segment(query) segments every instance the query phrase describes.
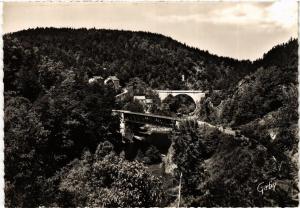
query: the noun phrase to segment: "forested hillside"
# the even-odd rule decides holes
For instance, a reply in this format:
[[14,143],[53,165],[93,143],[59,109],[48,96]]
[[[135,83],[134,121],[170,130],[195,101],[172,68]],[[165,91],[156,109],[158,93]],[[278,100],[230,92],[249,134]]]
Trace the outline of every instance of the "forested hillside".
[[[203,101],[199,115],[200,118],[215,124],[234,128],[249,139],[243,144],[232,144],[226,148],[225,144],[214,149],[222,148],[222,152],[207,156],[209,165],[202,164],[201,167],[211,172],[217,164],[222,165],[222,158],[227,158],[228,167],[224,167],[218,176],[232,183],[222,184],[222,187],[227,187],[226,190],[234,188],[231,192],[239,191],[235,194],[246,194],[235,199],[237,206],[248,204],[248,205],[255,204],[259,206],[267,206],[273,204],[280,206],[295,206],[298,204],[296,195],[298,190],[295,184],[298,180],[297,168],[298,160],[298,117],[298,40],[292,38],[289,42],[276,46],[263,56],[263,58],[252,63],[258,69],[241,79],[237,85],[231,88],[226,92],[216,92],[212,93]],[[253,192],[252,188],[255,183],[256,177],[252,178],[253,175],[264,174],[256,178],[263,180],[269,180],[274,177],[277,182],[278,186],[275,193],[258,198],[257,192]],[[190,200],[194,203],[202,203],[206,200],[214,206],[216,202],[210,196],[201,195],[203,196]],[[204,184],[214,183],[218,185],[218,177],[207,181],[204,178]],[[241,184],[237,181],[238,187],[234,187],[232,180],[239,180],[243,176],[243,190]],[[254,155],[260,155],[261,165],[255,162]],[[270,167],[272,160],[277,164],[275,169]],[[231,176],[227,175],[235,167],[238,174],[232,172]],[[222,204],[228,203],[228,201],[222,201],[224,196],[218,201]],[[212,185],[205,187],[210,190],[215,186]],[[240,155],[235,155],[236,153],[231,151],[239,151]],[[225,193],[214,192],[218,196]],[[230,197],[228,192],[225,197]],[[236,159],[241,163],[235,163]],[[252,173],[245,176],[244,173]]]
[[[153,98],[155,113],[167,115],[175,115],[168,110],[184,113],[187,109],[181,103],[189,103],[186,98],[177,99],[170,97],[158,107],[160,100],[151,89],[198,89],[210,91],[202,104],[196,118],[215,124],[237,128],[251,140],[245,141],[234,136],[225,135],[218,131],[184,124],[172,133],[174,153],[174,160],[178,167],[173,178],[178,185],[179,173],[183,172],[182,205],[208,206],[233,205],[245,206],[282,205],[295,205],[295,200],[287,190],[280,191],[275,195],[262,199],[248,187],[256,185],[256,176],[266,180],[272,176],[279,176],[285,184],[295,182],[296,163],[294,159],[297,152],[297,77],[297,40],[291,40],[287,43],[275,47],[262,58],[254,62],[237,60],[218,56],[182,44],[168,37],[152,33],[109,30],[37,28],[4,35],[4,105],[5,139],[5,202],[7,207],[70,206],[105,206],[110,207],[123,206],[171,206],[175,199],[166,195],[167,180],[151,173],[146,165],[156,161],[161,162],[161,154],[153,146],[138,160],[129,160],[124,153],[124,146],[119,129],[119,118],[111,114],[111,109],[118,109],[121,105],[126,109],[144,112],[143,106],[132,100],[133,95],[146,95]],[[100,76],[104,78],[115,74],[120,80],[121,87],[128,87],[128,97],[121,104],[116,102],[115,96],[118,92],[103,83],[90,84],[89,79],[94,76]],[[261,172],[259,168],[275,167],[272,163],[273,157],[282,162],[286,171],[276,175],[273,170]],[[232,203],[236,198],[228,191],[219,191],[239,189],[244,183],[239,202]],[[231,171],[232,166],[238,172]],[[184,74],[185,81],[181,81]],[[254,175],[247,175],[250,171]]]
[[[201,126],[192,121],[184,122],[174,132],[173,136],[174,160],[178,167],[176,170],[177,178],[182,173],[182,206],[193,207],[214,207],[221,206],[240,207],[255,206],[264,207],[275,206],[294,207],[298,205],[298,196],[297,179],[298,175],[297,162],[297,139],[290,134],[280,134],[274,141],[270,140],[261,141],[258,137],[246,137],[242,135],[230,135],[216,129],[205,126]],[[266,188],[269,184],[275,184],[276,187]],[[293,155],[294,159],[288,156]],[[262,193],[261,188],[265,188]]]
[[271,112],[281,108],[287,108],[287,113],[291,111],[291,115],[295,115],[294,120],[297,120],[297,89],[298,81],[297,77],[298,73],[298,43],[296,39],[291,39],[289,42],[273,47],[268,53],[264,54],[263,58],[258,60],[253,63],[255,67],[255,71],[247,75],[227,91],[212,93],[204,100],[202,109],[200,113],[201,118],[214,123],[221,123],[232,126],[238,126],[262,117]]
[[[77,74],[85,75],[88,77],[95,75],[107,76],[108,75],[116,75],[120,79],[123,86],[128,82],[130,78],[138,77],[154,89],[182,89],[186,88],[193,89],[225,89],[235,84],[244,76],[249,73],[252,69],[250,61],[239,61],[229,58],[225,58],[209,54],[208,52],[186,46],[168,37],[152,33],[123,31],[87,29],[63,29],[47,28],[22,31],[11,34],[4,35],[5,59],[6,67],[4,79],[6,90],[15,89],[23,90],[26,95],[26,89],[21,89],[13,82],[22,82],[24,78],[33,79],[23,86],[31,92],[32,96],[36,96],[43,88],[47,89],[56,82],[61,71],[72,67]],[[13,64],[18,64],[18,69],[10,63],[10,57],[14,60]],[[182,82],[182,75],[185,75],[187,82]],[[41,79],[39,83],[35,77]]]

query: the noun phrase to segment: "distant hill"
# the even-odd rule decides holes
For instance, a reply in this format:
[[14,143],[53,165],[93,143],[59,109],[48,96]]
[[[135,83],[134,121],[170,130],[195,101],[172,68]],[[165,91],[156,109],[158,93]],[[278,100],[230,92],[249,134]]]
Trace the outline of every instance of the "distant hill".
[[259,69],[241,79],[237,85],[221,95],[217,95],[213,93],[204,100],[199,117],[210,122],[233,127],[241,130],[242,134],[254,139],[265,145],[271,151],[276,152],[278,158],[288,158],[287,160],[292,162],[295,168],[297,163],[298,125],[298,75],[298,39],[292,39],[288,42],[274,47],[260,59],[253,63]]
[[298,39],[290,39],[288,42],[277,45],[263,55],[263,57],[255,61],[253,64],[256,68],[260,67],[264,67],[264,68],[272,66],[283,67],[292,67],[297,68],[298,64]]
[[[88,77],[99,75],[103,76],[114,75],[118,76],[123,86],[127,83],[130,78],[138,77],[155,89],[227,89],[231,86],[235,85],[240,79],[254,70],[253,66],[250,61],[240,61],[230,58],[220,57],[198,49],[189,47],[170,38],[162,35],[145,32],[137,32],[110,30],[82,29],[71,29],[39,28],[21,31],[4,35],[4,47],[5,53],[4,64],[5,77],[4,79],[6,90],[14,90],[19,89],[21,94],[26,94],[26,90],[36,94],[35,96],[40,93],[39,89],[44,87],[48,88],[56,82],[54,74],[58,74],[62,70],[67,70],[71,68],[78,74]],[[21,89],[18,85],[19,81],[25,77],[37,76],[38,77],[45,76],[48,72],[52,74],[46,80],[42,80],[34,86],[33,82],[29,83]],[[185,75],[185,82],[182,81],[182,75]],[[22,77],[15,76],[22,73]]]
[[[201,116],[213,122],[219,122],[236,126],[241,125],[262,117],[268,113],[284,107],[291,111],[297,111],[297,99],[298,95],[297,91],[298,81],[298,43],[296,39],[291,39],[289,42],[273,47],[268,53],[264,54],[263,58],[258,60],[253,63],[256,69],[255,71],[247,75],[242,79],[233,87],[228,90],[225,95],[221,95],[211,94],[204,103],[207,106],[202,108]],[[209,102],[215,103],[214,107],[209,108]],[[215,101],[218,100],[219,104]],[[222,103],[219,102],[223,99]]]

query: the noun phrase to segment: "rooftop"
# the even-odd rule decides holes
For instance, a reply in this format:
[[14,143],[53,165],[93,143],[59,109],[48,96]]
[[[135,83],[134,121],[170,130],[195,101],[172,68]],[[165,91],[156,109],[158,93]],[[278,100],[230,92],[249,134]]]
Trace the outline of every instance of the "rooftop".
[[134,99],[141,100],[145,100],[147,98],[144,96],[134,96]]
[[110,76],[106,79],[116,80],[114,81],[120,80],[115,76]]

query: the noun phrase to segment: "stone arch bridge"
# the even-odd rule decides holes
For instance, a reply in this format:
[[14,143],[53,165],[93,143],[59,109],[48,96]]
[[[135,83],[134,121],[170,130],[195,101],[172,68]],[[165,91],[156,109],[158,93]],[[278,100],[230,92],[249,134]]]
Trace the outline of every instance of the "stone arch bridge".
[[180,95],[187,95],[191,97],[194,101],[196,103],[200,102],[202,98],[204,98],[206,93],[205,91],[195,90],[155,90],[158,94],[158,95],[162,102],[167,96],[171,95],[175,97],[175,96]]

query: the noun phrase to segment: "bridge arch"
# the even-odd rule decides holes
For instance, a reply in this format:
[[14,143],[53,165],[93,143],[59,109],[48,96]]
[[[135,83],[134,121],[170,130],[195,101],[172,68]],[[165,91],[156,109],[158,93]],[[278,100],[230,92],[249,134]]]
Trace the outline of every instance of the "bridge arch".
[[204,91],[194,90],[156,90],[156,93],[157,91],[159,97],[161,100],[162,102],[167,96],[171,95],[175,97],[176,96],[182,94],[190,96],[194,101],[196,104],[200,102],[202,98],[204,98],[206,93]]

